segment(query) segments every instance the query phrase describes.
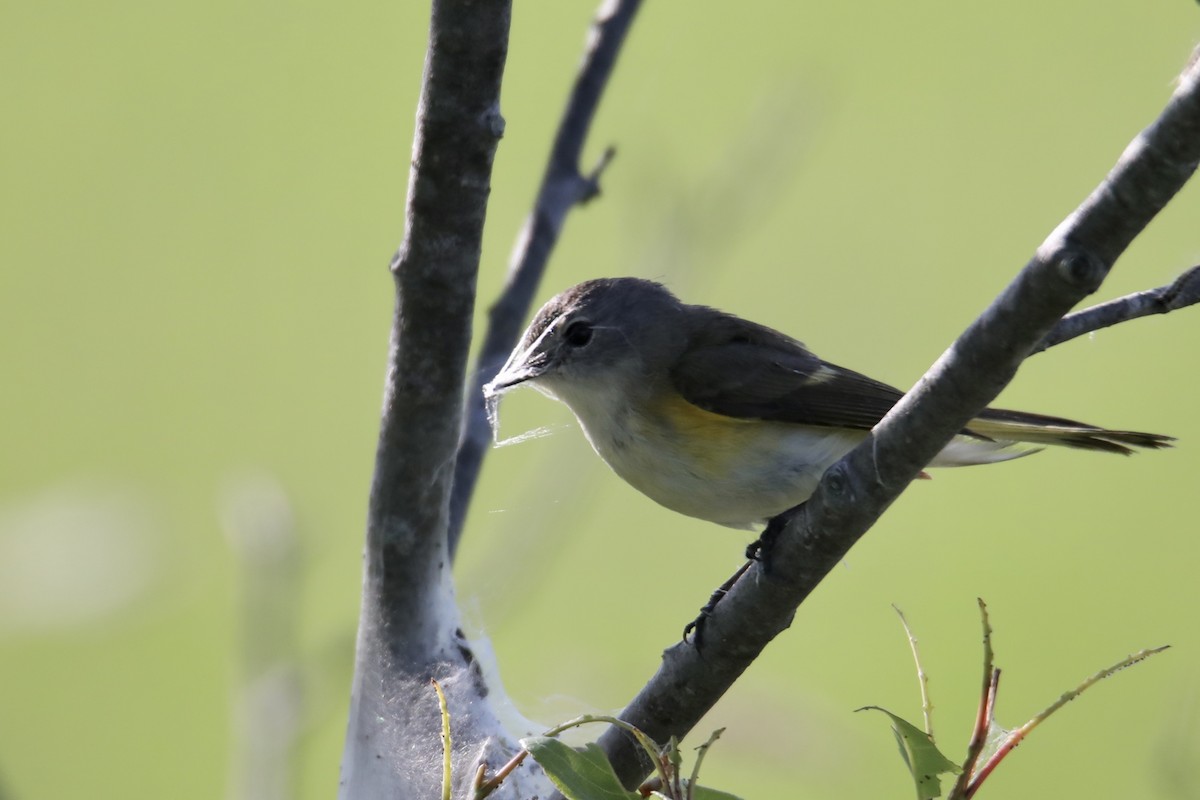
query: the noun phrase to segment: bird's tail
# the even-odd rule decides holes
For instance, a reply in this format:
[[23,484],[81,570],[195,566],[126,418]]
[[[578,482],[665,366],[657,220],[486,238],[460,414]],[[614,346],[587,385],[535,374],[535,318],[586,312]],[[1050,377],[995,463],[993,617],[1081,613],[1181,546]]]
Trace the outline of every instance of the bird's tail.
[[994,409],[987,409],[968,425],[968,433],[989,439],[1054,445],[1130,455],[1135,448],[1158,449],[1170,447],[1174,437],[1150,433],[1121,430],[1111,430],[1067,419],[1035,414]]
[[[1159,449],[1172,446],[1173,437],[1143,432],[1107,429],[1063,418],[997,409],[987,409],[968,424],[964,433],[949,444],[933,462],[932,466],[948,466],[987,463],[1015,458],[1035,452],[1045,445],[1060,446],[1128,455],[1136,452],[1134,448]],[[1022,444],[1036,445],[1031,448],[1021,448]]]

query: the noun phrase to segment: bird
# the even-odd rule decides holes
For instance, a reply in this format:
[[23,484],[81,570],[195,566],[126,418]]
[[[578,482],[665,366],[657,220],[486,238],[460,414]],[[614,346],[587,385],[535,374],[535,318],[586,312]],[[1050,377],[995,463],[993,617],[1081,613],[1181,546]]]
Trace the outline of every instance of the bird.
[[[500,395],[518,386],[530,386],[570,407],[595,452],[623,480],[658,504],[682,514],[732,528],[754,529],[809,499],[826,469],[861,442],[904,394],[902,390],[819,358],[798,340],[771,328],[707,306],[683,303],[661,283],[632,277],[590,279],[559,293],[539,310],[502,368],[484,389],[493,423]],[[1173,437],[1150,433],[1108,429],[1060,417],[990,408],[981,412],[930,462],[929,467],[963,466],[1004,461],[1029,454],[1049,445],[1120,454],[1172,446]]]

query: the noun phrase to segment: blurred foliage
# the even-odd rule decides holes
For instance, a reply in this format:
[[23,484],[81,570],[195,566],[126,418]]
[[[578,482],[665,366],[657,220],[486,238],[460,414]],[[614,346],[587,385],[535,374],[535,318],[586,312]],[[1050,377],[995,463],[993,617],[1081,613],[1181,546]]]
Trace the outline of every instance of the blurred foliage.
[[[331,797],[336,788],[360,584],[362,530],[391,312],[387,260],[402,236],[403,204],[427,21],[425,4],[45,3],[6,7],[0,37],[5,125],[0,128],[0,375],[0,783],[12,797],[210,798],[234,792],[236,700],[245,681],[255,566],[222,535],[219,496],[246,469],[273,474],[294,508],[299,563],[271,614],[294,614],[285,641],[303,678],[292,783],[299,798]],[[827,358],[903,386],[913,381],[1107,171],[1130,138],[1159,112],[1200,28],[1194,3],[1135,0],[1004,3],[741,4],[736,10],[661,0],[646,5],[608,93],[589,150],[618,146],[599,201],[570,218],[542,295],[596,275],[635,274],[666,280],[686,299],[720,306],[795,334]],[[899,603],[923,620],[926,665],[942,674],[976,633],[970,598],[983,594],[1004,611],[1005,653],[1027,670],[1005,688],[1014,707],[1027,707],[1089,665],[1149,643],[1174,643],[1174,655],[1070,716],[996,778],[989,795],[1146,796],[1146,775],[1163,773],[1161,797],[1197,796],[1196,702],[1180,703],[1200,670],[1195,518],[1187,505],[1200,461],[1194,352],[1200,318],[1186,313],[1131,324],[1035,357],[1002,399],[1005,405],[1180,436],[1177,450],[1125,459],[1059,451],[995,467],[939,473],[904,496],[701,727],[729,729],[707,779],[747,797],[904,795],[888,735],[850,712],[869,700],[902,710],[912,680],[888,604]],[[461,554],[459,596],[476,625],[486,629],[519,711],[544,723],[624,704],[741,553],[744,537],[663,511],[619,483],[591,453],[562,408],[529,391],[505,400],[503,433],[562,423],[560,434],[490,453]],[[530,201],[595,2],[542,0],[516,6],[504,101],[507,130],[498,155],[480,283],[479,324]],[[1190,186],[1129,252],[1102,293],[1105,298],[1163,283],[1200,259],[1200,188]],[[974,687],[947,679],[938,693],[947,706],[967,707]],[[969,730],[970,719],[942,716],[944,735]]]

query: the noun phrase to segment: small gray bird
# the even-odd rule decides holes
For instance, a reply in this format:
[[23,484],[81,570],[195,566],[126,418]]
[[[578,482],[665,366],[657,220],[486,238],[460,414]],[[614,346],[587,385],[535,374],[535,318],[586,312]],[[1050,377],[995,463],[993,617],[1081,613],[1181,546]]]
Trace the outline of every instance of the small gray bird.
[[[824,471],[863,439],[904,394],[898,389],[821,360],[798,341],[772,329],[705,306],[683,304],[661,284],[634,278],[590,280],[560,293],[541,308],[499,374],[484,388],[490,402],[509,389],[526,383],[565,403],[576,416],[595,451],[624,481],[663,506],[686,515],[737,528],[752,528],[809,499]],[[959,466],[1008,460],[1050,445],[1127,454],[1135,447],[1156,449],[1170,446],[1172,436],[1106,429],[1062,418],[987,408],[936,456],[930,466]]]

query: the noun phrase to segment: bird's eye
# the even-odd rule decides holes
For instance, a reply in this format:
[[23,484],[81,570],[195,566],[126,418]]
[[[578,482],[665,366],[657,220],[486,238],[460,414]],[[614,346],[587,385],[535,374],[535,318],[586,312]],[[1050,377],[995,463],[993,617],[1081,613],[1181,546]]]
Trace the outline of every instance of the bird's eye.
[[585,320],[575,320],[566,326],[562,334],[563,341],[573,347],[580,348],[584,347],[592,340],[593,334],[593,328],[591,323]]

